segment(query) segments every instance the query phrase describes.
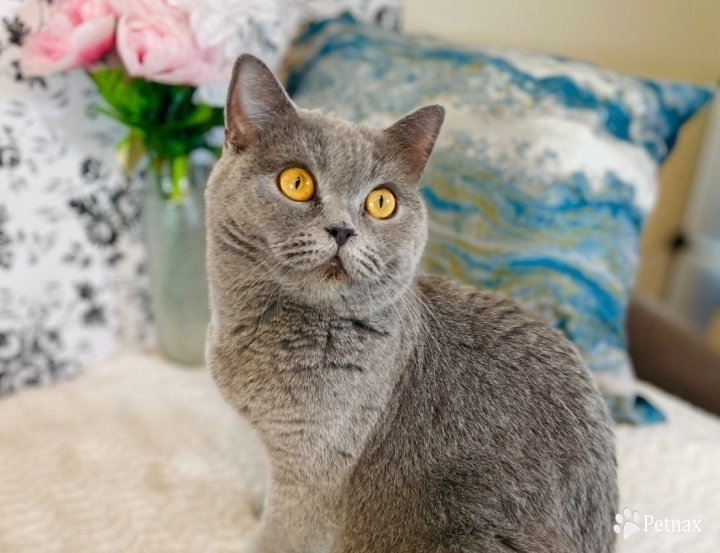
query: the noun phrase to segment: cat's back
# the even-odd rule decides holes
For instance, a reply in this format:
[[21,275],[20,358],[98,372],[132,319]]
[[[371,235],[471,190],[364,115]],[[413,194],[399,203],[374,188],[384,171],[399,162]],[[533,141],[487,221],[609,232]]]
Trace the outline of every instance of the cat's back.
[[614,535],[611,528],[616,502],[614,443],[611,422],[605,407],[574,347],[561,335],[522,311],[513,301],[437,277],[420,277],[415,289],[424,323],[418,352],[397,392],[397,407],[377,456],[367,464],[380,463],[368,472],[381,480],[383,461],[404,466],[413,458],[405,473],[423,485],[414,502],[421,501],[429,510],[418,513],[418,528],[434,521],[438,544],[455,544],[460,550],[606,553],[611,551]]
[[614,439],[610,417],[588,371],[573,345],[559,332],[522,310],[513,300],[439,277],[423,276],[418,281],[418,294],[424,304],[425,331],[430,334],[418,373],[424,383],[435,381],[439,386],[428,386],[424,396],[440,427],[427,436],[449,437],[445,443],[438,443],[438,453],[453,451],[447,465],[453,478],[439,478],[439,489],[446,502],[461,500],[473,491],[482,501],[481,521],[491,521],[510,546],[542,551],[545,539],[549,550],[590,551],[609,551],[614,537],[610,527],[616,504]]
[[[424,276],[418,278],[416,296],[421,299],[425,335],[424,368],[435,373],[438,378],[475,384],[471,391],[474,398],[487,396],[497,401],[497,407],[510,406],[520,417],[527,408],[529,412],[559,405],[566,416],[571,416],[563,406],[576,408],[581,413],[593,411],[593,417],[603,421],[609,421],[605,407],[596,390],[590,374],[575,348],[563,334],[551,328],[538,317],[523,310],[515,301],[495,293],[476,289],[442,277]],[[496,397],[501,390],[502,398]]]
[[[497,454],[518,462],[520,468],[543,467],[539,474],[552,475],[558,468],[591,461],[601,464],[614,457],[614,438],[610,416],[586,366],[569,340],[537,317],[526,312],[514,301],[497,294],[463,285],[441,277],[423,276],[417,282],[417,296],[422,299],[425,337],[421,361],[411,372],[425,391],[424,399],[429,407],[437,412],[444,411],[443,424],[463,434],[466,439],[483,447],[496,449]],[[560,480],[568,475],[556,473]]]

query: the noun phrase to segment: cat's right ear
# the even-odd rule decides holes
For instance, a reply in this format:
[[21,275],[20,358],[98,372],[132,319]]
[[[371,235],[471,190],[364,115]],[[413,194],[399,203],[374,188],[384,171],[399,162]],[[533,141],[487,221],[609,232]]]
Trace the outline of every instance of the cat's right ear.
[[241,150],[247,147],[258,133],[275,119],[296,112],[292,102],[269,68],[259,59],[249,54],[242,54],[235,63],[228,92],[225,114],[225,145],[235,150]]
[[408,174],[418,182],[433,149],[445,116],[445,109],[439,105],[430,105],[419,109],[407,115],[390,127],[382,132],[388,140],[388,146],[398,160],[403,163]]

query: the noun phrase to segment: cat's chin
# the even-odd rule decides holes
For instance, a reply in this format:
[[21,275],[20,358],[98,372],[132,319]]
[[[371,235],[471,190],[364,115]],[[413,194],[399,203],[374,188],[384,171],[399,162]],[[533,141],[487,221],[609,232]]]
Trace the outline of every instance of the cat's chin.
[[353,276],[351,271],[343,272],[338,275],[329,276],[315,271],[313,275],[305,274],[306,278],[289,285],[285,284],[282,288],[282,297],[298,304],[324,311],[329,311],[344,317],[364,317],[373,315],[397,303],[411,283],[390,288],[386,286],[382,286],[379,281],[373,282],[362,279],[356,280]]
[[[314,267],[303,270],[294,269],[291,274],[286,273],[278,284],[282,296],[292,301],[305,306],[333,312],[343,316],[367,316],[396,303],[413,281],[412,276],[406,280],[388,275],[373,278],[358,269],[356,261],[352,256],[348,257],[341,252],[333,254],[330,258]],[[385,267],[393,272],[397,267],[397,260],[391,259]]]
[[299,304],[325,311],[331,311],[343,316],[355,316],[367,314],[375,310],[372,305],[367,302],[367,297],[362,291],[362,286],[354,282],[347,272],[338,268],[333,268],[329,274],[325,269],[317,269],[317,272],[300,286],[284,286],[282,295]]

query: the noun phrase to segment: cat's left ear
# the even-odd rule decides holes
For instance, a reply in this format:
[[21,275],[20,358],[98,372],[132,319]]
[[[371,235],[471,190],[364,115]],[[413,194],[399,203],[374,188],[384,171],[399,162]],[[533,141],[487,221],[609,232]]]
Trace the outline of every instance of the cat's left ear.
[[445,109],[439,105],[431,105],[419,109],[411,113],[383,131],[384,136],[388,139],[388,147],[394,152],[396,156],[404,165],[407,171],[419,182],[422,173],[433,149],[445,116]]
[[234,66],[228,93],[225,111],[225,145],[237,150],[241,150],[247,147],[260,132],[278,118],[296,114],[294,105],[281,85],[270,70],[261,60],[249,54],[243,54],[237,60]]

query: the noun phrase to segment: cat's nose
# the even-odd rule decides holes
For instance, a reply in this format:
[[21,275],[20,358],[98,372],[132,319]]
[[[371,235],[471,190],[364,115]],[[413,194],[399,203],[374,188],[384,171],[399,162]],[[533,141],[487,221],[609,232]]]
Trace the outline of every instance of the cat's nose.
[[330,235],[334,238],[338,246],[338,247],[342,247],[347,241],[350,237],[356,234],[354,230],[350,228],[345,227],[333,226],[326,229]]

